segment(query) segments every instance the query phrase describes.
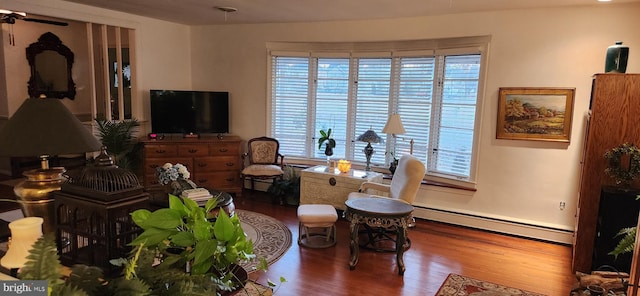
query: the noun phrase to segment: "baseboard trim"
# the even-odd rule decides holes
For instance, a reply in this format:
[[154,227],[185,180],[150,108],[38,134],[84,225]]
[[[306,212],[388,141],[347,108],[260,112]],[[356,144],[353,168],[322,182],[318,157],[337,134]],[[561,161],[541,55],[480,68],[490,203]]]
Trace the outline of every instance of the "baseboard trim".
[[501,233],[523,237],[557,243],[571,245],[573,242],[573,232],[566,230],[546,227],[491,218],[467,214],[416,206],[414,212],[414,217],[446,223]]

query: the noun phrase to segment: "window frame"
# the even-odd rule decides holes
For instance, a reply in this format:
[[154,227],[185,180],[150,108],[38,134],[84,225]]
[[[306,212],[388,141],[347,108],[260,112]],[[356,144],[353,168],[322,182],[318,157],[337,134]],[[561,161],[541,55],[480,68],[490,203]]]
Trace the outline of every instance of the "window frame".
[[[475,36],[467,37],[405,41],[371,42],[303,43],[273,42],[267,43],[267,109],[266,113],[269,136],[273,136],[273,104],[272,57],[279,56],[314,58],[379,56],[378,52],[388,52],[391,58],[399,56],[410,57],[431,51],[436,58],[440,55],[456,55],[476,53],[480,55],[480,60],[476,100],[469,178],[462,178],[450,175],[437,173],[429,170],[429,163],[425,163],[427,170],[424,180],[445,184],[449,184],[458,188],[476,190],[479,143],[484,97],[484,87],[486,80],[488,50],[491,36]],[[307,117],[307,134],[313,132],[311,137],[307,135],[305,157],[287,156],[290,162],[311,165],[323,163],[322,159],[314,158],[317,147],[315,140],[319,131],[313,130],[315,126],[315,112]],[[386,138],[385,151],[389,151],[391,145],[395,145],[396,139],[376,131],[381,137]],[[309,93],[308,102],[314,102],[311,96],[315,96],[315,87],[312,75],[309,75]],[[346,154],[355,153],[355,142],[345,143]],[[389,114],[397,110],[397,102],[393,102],[395,106],[389,106]],[[347,120],[347,128],[356,124],[350,116]],[[387,168],[379,166],[371,166],[374,170]],[[396,86],[391,82],[390,89],[391,94]],[[349,97],[352,93],[351,84],[349,83]],[[377,148],[375,153],[382,153],[381,148]],[[400,135],[399,139],[410,140]],[[385,164],[389,159],[390,155],[385,158]],[[436,67],[442,66],[436,62]],[[431,132],[430,138],[435,133]],[[309,107],[308,112],[313,111]],[[310,62],[309,67],[313,67]],[[427,161],[432,158],[427,157]]]

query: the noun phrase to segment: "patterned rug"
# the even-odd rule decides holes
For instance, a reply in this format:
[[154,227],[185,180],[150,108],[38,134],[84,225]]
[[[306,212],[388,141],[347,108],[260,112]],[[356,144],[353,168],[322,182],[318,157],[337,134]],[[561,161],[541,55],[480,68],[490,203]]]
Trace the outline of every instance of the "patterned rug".
[[508,287],[463,276],[455,274],[449,274],[447,278],[443,283],[435,296],[513,296],[519,295],[524,296],[544,296],[544,294],[535,293],[515,288]]
[[[236,209],[235,213],[239,218],[242,226],[249,239],[253,240],[254,246],[254,253],[259,257],[264,257],[269,265],[278,260],[289,248],[292,242],[292,235],[290,230],[281,222],[276,219],[266,215],[250,211]],[[256,267],[259,262],[256,259],[252,262],[241,264],[249,273],[256,271]]]

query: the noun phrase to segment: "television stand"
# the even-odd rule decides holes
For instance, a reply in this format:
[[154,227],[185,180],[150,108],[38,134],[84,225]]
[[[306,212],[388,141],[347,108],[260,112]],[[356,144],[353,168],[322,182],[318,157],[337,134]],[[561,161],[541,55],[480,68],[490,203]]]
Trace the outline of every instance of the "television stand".
[[184,138],[198,138],[200,137],[199,134],[193,133],[192,132],[190,133],[184,134]]

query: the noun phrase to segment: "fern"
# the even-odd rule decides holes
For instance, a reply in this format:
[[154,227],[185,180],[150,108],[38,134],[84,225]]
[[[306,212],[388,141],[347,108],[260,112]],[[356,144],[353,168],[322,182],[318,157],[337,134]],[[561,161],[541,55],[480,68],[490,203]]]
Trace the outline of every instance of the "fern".
[[98,291],[100,287],[104,285],[103,278],[103,273],[102,269],[94,266],[80,265],[75,265],[72,267],[72,271],[66,282],[79,288],[86,292],[90,295],[94,295]]
[[635,241],[637,231],[637,227],[629,227],[621,229],[615,236],[616,237],[622,236],[622,238],[617,245],[614,250],[607,254],[612,255],[617,259],[618,255],[626,253],[633,252]]
[[52,233],[48,233],[44,236],[39,238],[34,244],[27,257],[28,260],[19,274],[19,278],[23,280],[47,280],[49,287],[55,287],[64,284],[64,282],[60,277],[62,266],[59,260],[55,243],[55,240]]

